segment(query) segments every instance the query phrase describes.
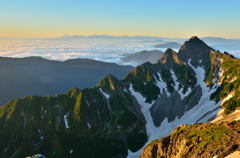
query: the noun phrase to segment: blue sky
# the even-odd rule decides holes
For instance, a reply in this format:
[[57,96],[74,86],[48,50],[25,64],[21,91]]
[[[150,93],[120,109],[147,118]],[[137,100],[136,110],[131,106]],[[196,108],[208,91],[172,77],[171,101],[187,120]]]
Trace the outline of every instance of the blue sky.
[[31,0],[0,0],[0,37],[53,37],[65,35],[84,35],[103,34],[120,36],[125,35],[135,36],[136,35],[143,35],[169,37],[188,37],[193,35],[204,36],[216,36],[230,38],[240,38],[240,0],[117,0]]

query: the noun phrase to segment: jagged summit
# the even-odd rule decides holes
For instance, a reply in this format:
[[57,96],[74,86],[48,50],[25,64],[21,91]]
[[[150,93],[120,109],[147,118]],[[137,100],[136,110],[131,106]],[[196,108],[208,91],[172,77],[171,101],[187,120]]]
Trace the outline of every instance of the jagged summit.
[[116,90],[120,88],[121,86],[121,84],[119,80],[114,76],[110,74],[106,76],[96,85],[99,87],[106,89]]
[[165,54],[172,54],[176,53],[173,49],[169,48],[165,51]]
[[175,63],[180,64],[184,63],[183,62],[179,60],[178,55],[175,51],[170,48],[168,48],[162,55],[159,60],[158,63],[171,65]]
[[119,81],[114,75],[110,74],[106,75],[103,79],[104,80],[110,80],[115,81]]
[[158,62],[158,63],[165,64],[169,66],[173,65],[174,63],[179,64],[185,64],[189,61],[191,61],[191,64],[196,67],[199,66],[203,66],[207,69],[209,68],[210,56],[210,52],[215,49],[213,49],[196,36],[192,36],[191,38],[182,45],[178,53],[177,53],[173,50],[169,48],[163,53]]
[[213,49],[210,47],[200,39],[196,36],[194,36],[192,37],[182,45],[178,53],[178,55],[179,59],[184,61],[186,62],[191,61],[191,64],[196,67],[200,65],[201,66],[205,65],[203,66],[207,69],[209,68],[210,58],[210,53]]
[[203,49],[204,47],[205,49],[209,48],[209,46],[196,36],[193,36],[181,46],[180,50],[183,50],[193,48],[198,48],[196,47],[201,48]]
[[200,40],[197,36],[193,36],[189,39],[192,40]]

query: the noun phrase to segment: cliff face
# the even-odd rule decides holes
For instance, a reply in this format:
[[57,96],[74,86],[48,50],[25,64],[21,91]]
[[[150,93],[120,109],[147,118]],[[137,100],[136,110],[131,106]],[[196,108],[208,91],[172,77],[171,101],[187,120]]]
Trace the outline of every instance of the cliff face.
[[184,125],[180,126],[173,131],[169,136],[156,140],[149,144],[143,151],[140,158],[187,158],[191,157],[198,158],[213,158],[211,157],[223,158],[228,155],[236,151],[240,151],[240,122],[235,122],[229,123],[225,123],[213,124],[207,123],[191,125]]

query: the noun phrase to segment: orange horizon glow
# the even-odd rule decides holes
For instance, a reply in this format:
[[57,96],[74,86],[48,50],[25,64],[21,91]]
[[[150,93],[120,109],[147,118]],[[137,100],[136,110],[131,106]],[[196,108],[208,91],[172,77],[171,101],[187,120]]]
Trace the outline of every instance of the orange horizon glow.
[[240,10],[239,12],[240,1],[231,2],[223,0],[214,1],[204,0],[199,1],[185,0],[184,2],[177,0],[165,1],[155,0],[143,1],[145,0],[131,1],[127,0],[117,1],[109,1],[111,0],[101,1],[94,0],[88,1],[71,1],[67,0],[55,1],[43,0],[39,1],[25,0],[14,0],[14,2],[10,1],[0,1],[0,38],[49,38],[60,37],[64,35],[82,35],[86,36],[95,35],[126,36],[151,36],[171,38],[188,38],[194,35],[201,37],[211,36],[211,37],[234,38],[240,38]]

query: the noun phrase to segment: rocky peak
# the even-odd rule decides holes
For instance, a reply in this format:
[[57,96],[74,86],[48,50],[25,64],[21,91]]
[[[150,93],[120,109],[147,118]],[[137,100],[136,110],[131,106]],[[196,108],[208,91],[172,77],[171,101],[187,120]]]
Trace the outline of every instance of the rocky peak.
[[[198,42],[202,42],[202,40],[200,40],[197,36],[193,36],[188,40],[193,42],[194,41]],[[205,43],[204,42],[204,44],[205,44]]]
[[114,76],[110,74],[110,75],[105,76],[97,85],[99,87],[106,89],[115,91],[116,90],[122,87],[121,82]]
[[205,43],[200,39],[196,36],[192,36],[189,40],[184,43],[184,45],[193,45],[201,47],[208,47],[206,43]]
[[191,60],[191,64],[195,67],[200,66],[204,66],[206,70],[209,69],[210,63],[210,53],[213,49],[210,47],[197,37],[195,36],[192,37],[182,45],[178,53],[178,55],[179,59],[184,61],[187,62],[190,60]]
[[179,61],[178,55],[175,51],[169,48],[162,54],[161,58],[160,56],[160,61],[159,59],[158,63],[165,64],[169,65],[169,66],[174,64],[174,63],[178,64],[182,64],[183,63],[180,59]]

